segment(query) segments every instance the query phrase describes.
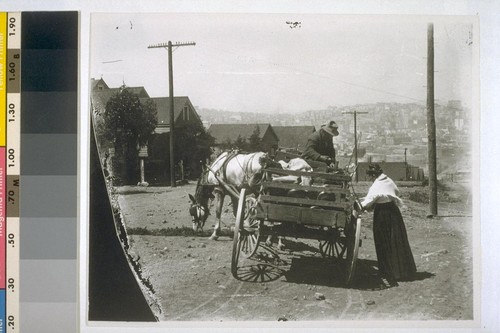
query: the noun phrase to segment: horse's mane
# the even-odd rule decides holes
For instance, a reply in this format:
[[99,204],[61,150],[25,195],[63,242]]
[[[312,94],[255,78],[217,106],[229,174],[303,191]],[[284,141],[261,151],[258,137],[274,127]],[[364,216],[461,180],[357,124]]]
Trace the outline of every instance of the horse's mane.
[[202,186],[200,186],[201,181],[204,176],[204,173],[206,172],[202,172],[202,173],[198,179],[195,191],[195,193],[194,197],[197,203],[201,202],[202,196],[202,190],[203,192]]
[[195,191],[194,197],[196,201],[197,202],[203,205],[207,204],[208,200],[209,199],[213,197],[212,193],[215,186],[211,185],[202,185],[202,180],[207,179],[205,179],[207,174],[208,174],[207,170],[204,170],[198,179]]

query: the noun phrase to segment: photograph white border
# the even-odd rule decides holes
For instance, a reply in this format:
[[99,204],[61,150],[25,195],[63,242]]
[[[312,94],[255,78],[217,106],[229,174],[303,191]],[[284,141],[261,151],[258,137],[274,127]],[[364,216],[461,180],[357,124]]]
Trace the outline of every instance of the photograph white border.
[[[481,115],[474,120],[480,124],[480,139],[473,142],[473,156],[481,156],[474,160],[474,183],[480,196],[474,196],[474,216],[480,216],[481,233],[475,233],[474,243],[481,254],[481,260],[474,260],[474,272],[482,272],[481,276],[474,275],[474,291],[481,290],[481,305],[474,303],[474,317],[478,318],[477,327],[470,327],[466,332],[493,332],[499,329],[500,293],[497,283],[500,279],[498,245],[499,228],[496,207],[500,207],[500,200],[496,194],[500,185],[497,168],[500,154],[496,143],[500,117],[496,111],[499,106],[499,79],[497,75],[500,46],[498,35],[500,31],[500,5],[494,1],[400,1],[396,3],[385,1],[340,1],[328,3],[323,1],[214,1],[118,1],[53,1],[45,4],[38,1],[3,1],[1,11],[75,10],[80,12],[80,80],[79,163],[80,167],[79,182],[79,240],[79,261],[81,277],[86,277],[88,260],[87,253],[88,190],[89,179],[88,175],[89,91],[89,44],[90,12],[145,12],[270,13],[375,14],[434,15],[479,15],[480,35],[480,99]],[[392,322],[395,327],[373,329],[373,322],[360,322],[360,327],[348,329],[341,324],[335,327],[319,327],[321,323],[304,322],[254,325],[250,323],[229,323],[224,327],[208,323],[182,323],[171,325],[158,324],[146,329],[140,324],[107,323],[99,326],[86,324],[87,305],[86,300],[87,280],[80,277],[79,285],[80,313],[79,327],[81,332],[164,332],[166,327],[180,331],[228,331],[238,327],[238,331],[276,332],[284,330],[310,328],[315,327],[315,331],[357,332],[361,331],[378,332],[423,332],[432,330],[424,327],[426,322]],[[460,321],[445,327],[447,332],[464,332],[465,323]],[[346,326],[352,326],[352,322],[345,322]],[[401,329],[410,325],[414,327]]]

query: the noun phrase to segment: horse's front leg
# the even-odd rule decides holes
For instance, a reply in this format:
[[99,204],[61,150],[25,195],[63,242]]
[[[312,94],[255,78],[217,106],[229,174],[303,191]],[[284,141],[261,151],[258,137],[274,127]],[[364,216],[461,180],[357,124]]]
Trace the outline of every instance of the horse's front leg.
[[283,242],[283,238],[282,236],[278,236],[278,245],[277,245],[279,250],[284,250],[285,248],[285,246]]
[[233,213],[233,214],[235,218],[237,214],[238,204],[239,199],[232,196],[231,197]]
[[[279,250],[284,250],[285,248],[285,244],[283,242],[283,238],[282,236],[278,236],[278,242],[277,246]],[[265,243],[266,243],[267,246],[272,246],[273,241],[273,237],[272,235],[268,235],[268,236]]]
[[216,222],[213,233],[210,237],[211,240],[217,240],[219,236],[221,233],[221,217],[224,199],[224,193],[222,193],[222,191],[215,190],[215,200],[216,218]]
[[272,247],[272,237],[273,237],[272,235],[268,235],[266,239],[265,244],[270,247],[271,245]]

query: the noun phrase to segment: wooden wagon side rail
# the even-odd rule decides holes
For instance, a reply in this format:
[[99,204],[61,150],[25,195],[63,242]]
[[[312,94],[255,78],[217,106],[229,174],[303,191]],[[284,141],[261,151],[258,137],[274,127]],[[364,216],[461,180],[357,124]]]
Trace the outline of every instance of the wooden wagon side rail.
[[345,227],[347,222],[348,214],[344,211],[328,209],[317,209],[306,207],[295,206],[264,202],[259,202],[256,211],[256,218],[266,220],[270,222],[285,222],[308,225],[331,227]]
[[265,202],[283,204],[290,204],[298,206],[302,205],[310,207],[313,206],[334,209],[344,211],[349,211],[350,207],[352,207],[352,202],[336,202],[324,200],[319,200],[303,198],[298,198],[282,196],[270,195],[260,195],[260,201]]
[[328,193],[345,195],[347,196],[351,194],[351,190],[333,186],[311,186],[301,185],[298,188],[297,184],[287,183],[283,183],[275,181],[263,181],[262,185],[264,189],[273,188],[279,189],[296,190],[300,189],[309,192],[315,192],[319,193],[322,192]]
[[289,237],[299,238],[304,239],[309,239],[321,241],[331,240],[340,236],[340,230],[336,228],[331,228],[324,230],[324,228],[316,228],[298,224],[275,224],[271,225],[261,225],[261,235],[267,235]]

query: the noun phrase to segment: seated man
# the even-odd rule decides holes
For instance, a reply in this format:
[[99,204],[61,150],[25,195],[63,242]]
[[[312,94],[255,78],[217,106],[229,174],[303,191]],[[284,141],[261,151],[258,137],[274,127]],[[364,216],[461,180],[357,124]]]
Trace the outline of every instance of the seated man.
[[301,156],[302,158],[326,163],[328,166],[336,164],[335,155],[335,150],[333,144],[332,138],[339,135],[338,129],[338,125],[333,121],[329,121],[321,126],[320,130],[313,133],[309,136],[305,149]]

